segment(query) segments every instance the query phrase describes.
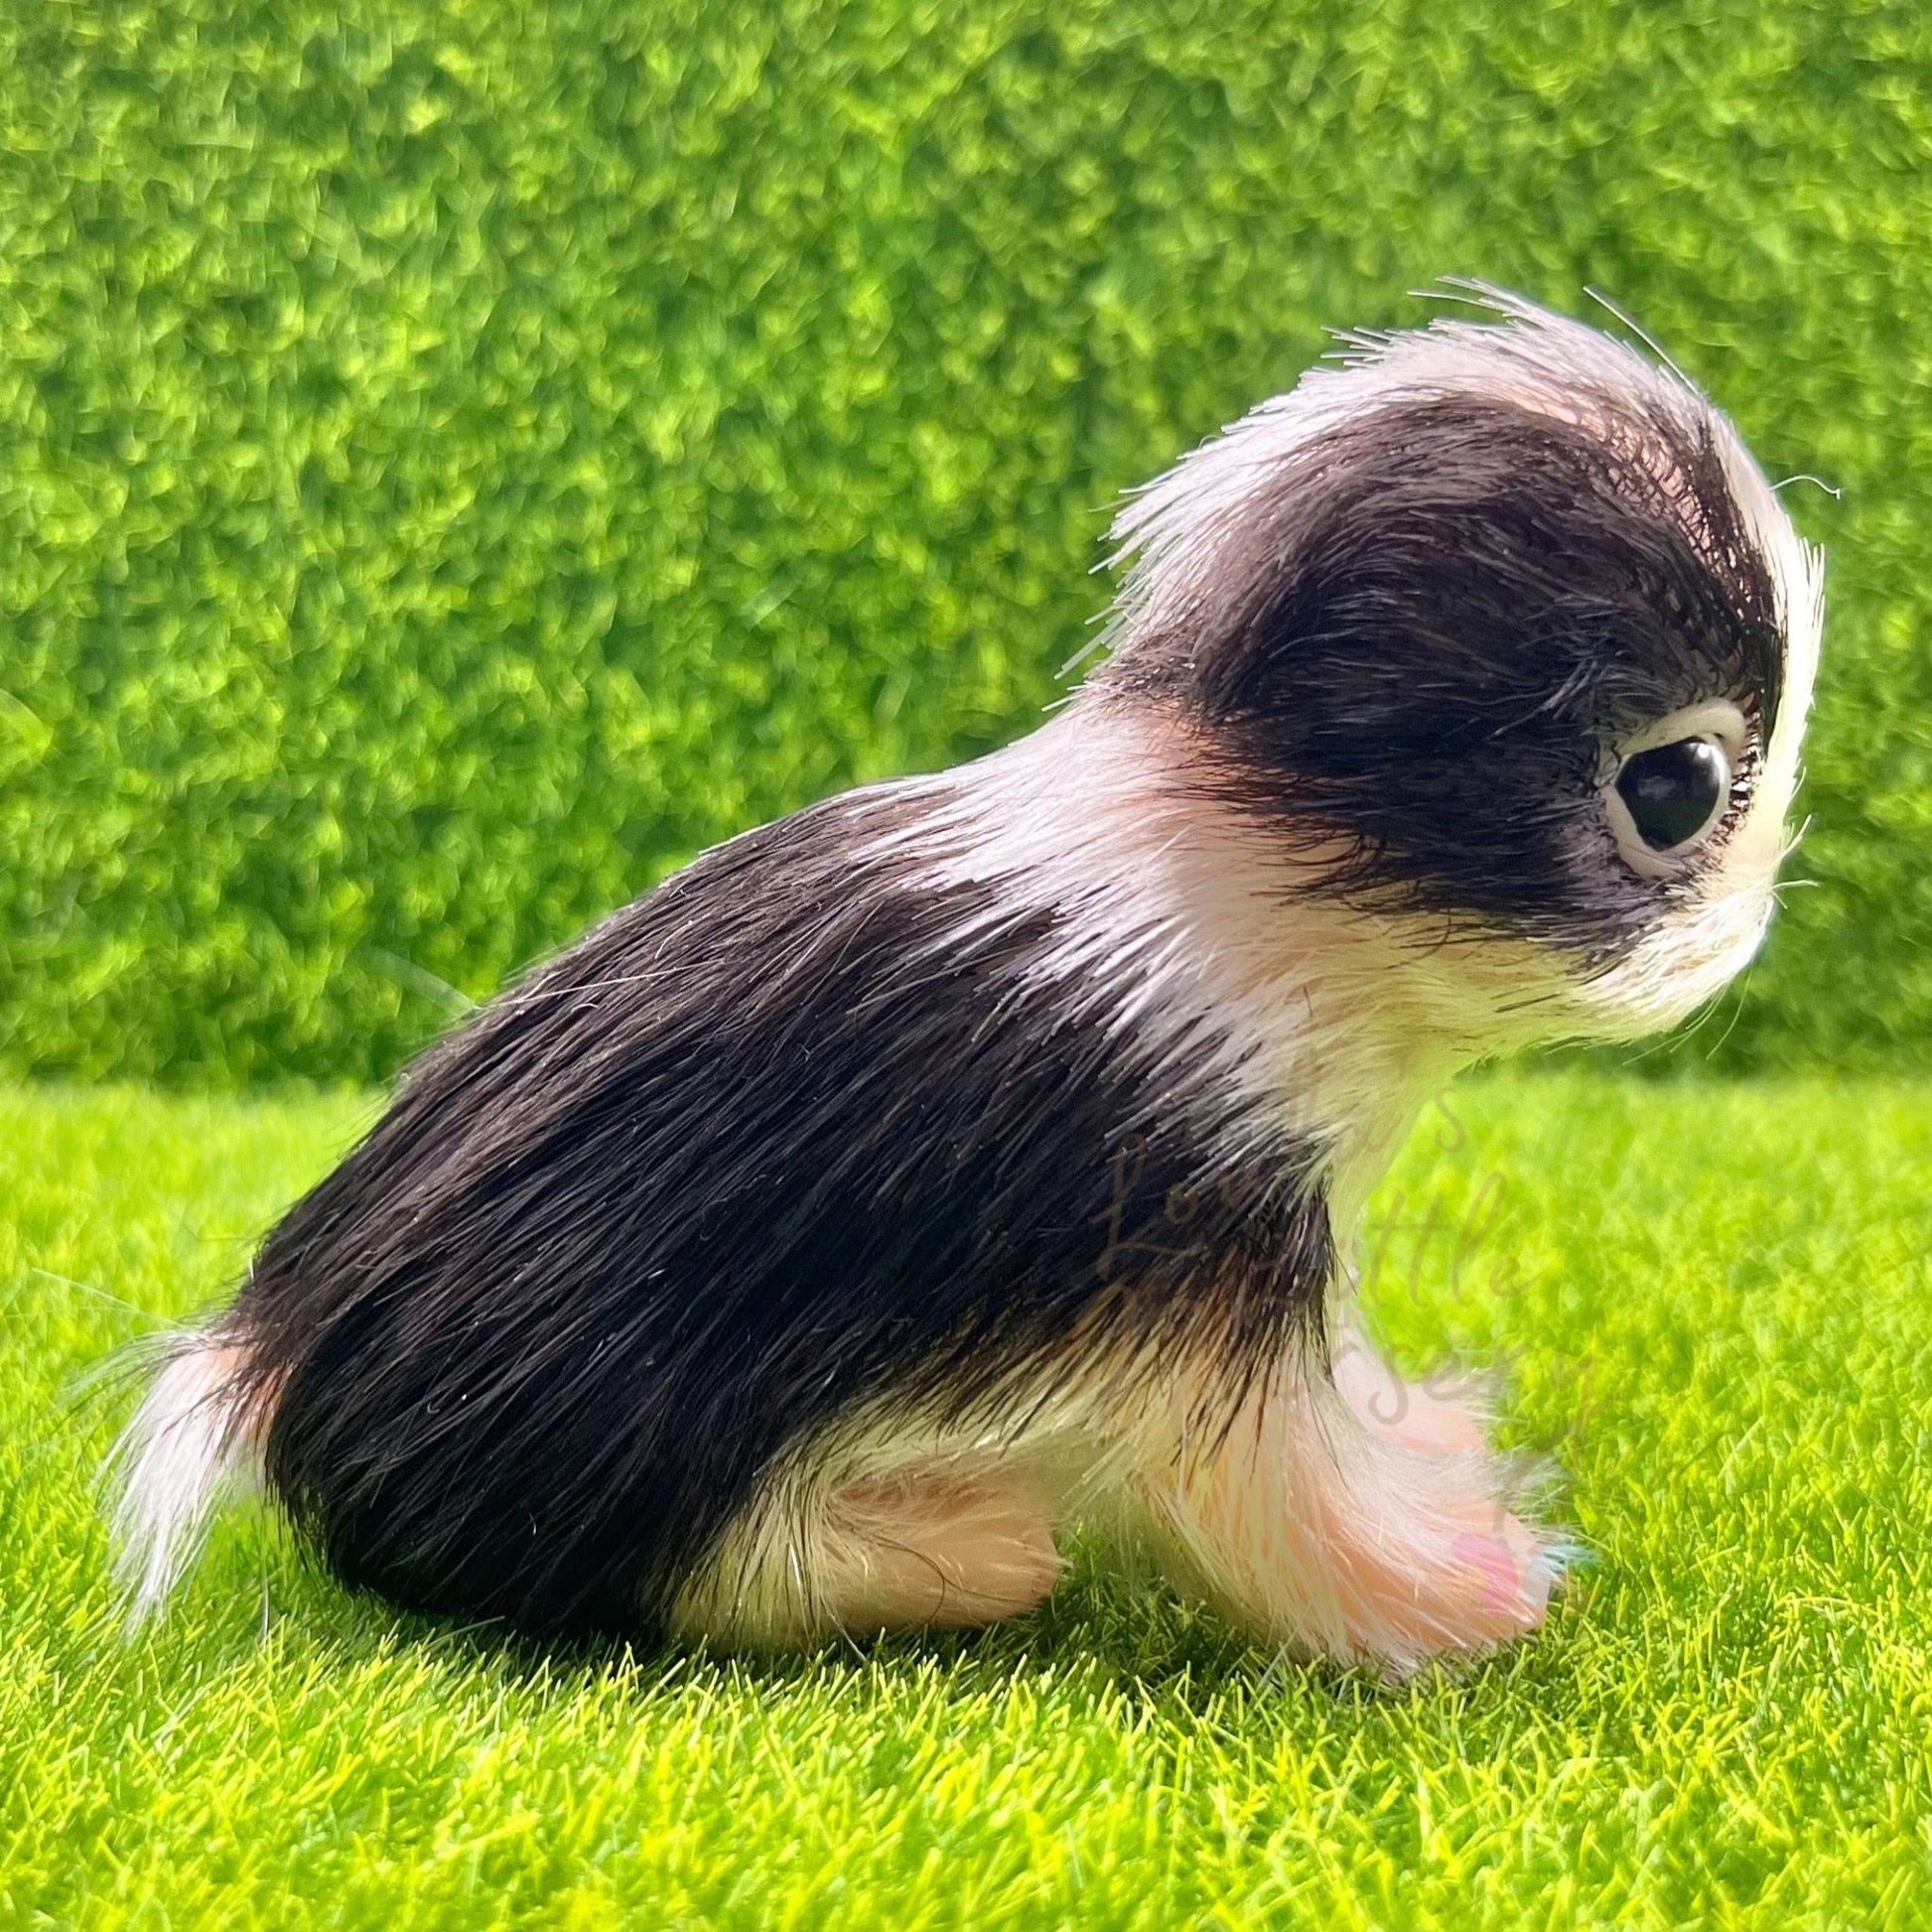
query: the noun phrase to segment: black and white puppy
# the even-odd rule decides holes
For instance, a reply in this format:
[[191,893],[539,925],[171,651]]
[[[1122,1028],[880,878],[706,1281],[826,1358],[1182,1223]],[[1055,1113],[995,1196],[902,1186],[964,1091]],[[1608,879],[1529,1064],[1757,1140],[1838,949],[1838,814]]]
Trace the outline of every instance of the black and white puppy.
[[1538,1039],[1628,1037],[1673,1024],[1716,993],[1753,953],[1769,911],[1820,634],[1820,569],[1726,420],[1681,377],[1575,322],[1493,295],[1491,318],[1370,338],[1206,445],[1131,502],[1116,531],[1131,566],[1101,665],[1041,730],[971,765],[837,796],[716,848],[510,990],[415,1067],[370,1137],[269,1234],[233,1307],[175,1347],[124,1442],[123,1556],[141,1609],[165,1596],[225,1479],[252,1469],[335,1574],[411,1607],[552,1631],[660,1631],[769,1647],[897,1626],[975,1624],[1025,1610],[1053,1588],[1066,1527],[1099,1522],[1154,1546],[1173,1584],[1266,1641],[1402,1670],[1535,1627],[1562,1566],[1558,1545],[1510,1511],[1511,1478],[1463,1408],[1417,1388],[1399,1403],[1351,1318],[1345,1249],[1369,1191],[1426,1099],[1470,1061]]

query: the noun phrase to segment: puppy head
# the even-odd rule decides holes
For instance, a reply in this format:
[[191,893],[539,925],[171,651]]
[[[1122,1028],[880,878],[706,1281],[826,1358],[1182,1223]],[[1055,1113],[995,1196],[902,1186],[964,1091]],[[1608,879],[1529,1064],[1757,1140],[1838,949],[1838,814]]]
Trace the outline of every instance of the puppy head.
[[1322,890],[1407,932],[1460,943],[1530,1034],[1625,1037],[1674,1023],[1720,990],[1753,952],[1768,915],[1817,654],[1821,571],[1729,424],[1687,380],[1585,326],[1485,291],[1499,322],[1441,322],[1414,334],[1356,340],[1342,364],[1319,369],[1189,457],[1131,503],[1115,532],[1133,565],[1109,635],[1114,651],[1093,681],[1100,702],[1154,704],[1181,715],[1199,747],[1203,781],[1263,823]]

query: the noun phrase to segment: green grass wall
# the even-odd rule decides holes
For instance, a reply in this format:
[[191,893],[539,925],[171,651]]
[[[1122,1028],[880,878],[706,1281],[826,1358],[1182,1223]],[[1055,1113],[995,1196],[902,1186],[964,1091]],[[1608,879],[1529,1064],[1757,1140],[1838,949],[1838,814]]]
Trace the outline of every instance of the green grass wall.
[[380,1077],[471,999],[713,840],[848,782],[971,755],[1028,727],[1106,599],[1094,565],[1111,500],[1317,356],[1325,326],[1420,321],[1410,290],[1445,272],[1486,276],[1581,312],[1587,284],[1612,292],[1732,411],[1773,476],[1814,471],[1844,494],[1794,484],[1787,500],[1831,555],[1829,648],[1804,802],[1813,822],[1781,927],[1745,993],[1687,1048],[1724,1063],[1923,1060],[1932,1030],[1932,14],[1920,6],[1705,0],[1670,7],[1060,0],[1049,6],[764,0],[160,0],[0,6],[0,1060],[20,1072],[220,1080]]

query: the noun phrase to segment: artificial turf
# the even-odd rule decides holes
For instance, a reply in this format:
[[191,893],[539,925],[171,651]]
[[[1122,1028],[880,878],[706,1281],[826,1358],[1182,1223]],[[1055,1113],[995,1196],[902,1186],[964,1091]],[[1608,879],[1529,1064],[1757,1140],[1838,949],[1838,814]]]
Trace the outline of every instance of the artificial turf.
[[128,1642],[119,1634],[92,1475],[128,1393],[84,1378],[107,1350],[218,1296],[264,1222],[367,1117],[366,1099],[166,1100],[140,1090],[0,1092],[0,1923],[158,1926],[1907,1926],[1932,1917],[1932,1613],[1927,1597],[1932,1343],[1925,1205],[1932,1176],[1932,1086],[1807,1082],[1656,1085],[1573,1072],[1479,1080],[1425,1119],[1380,1201],[1364,1264],[1384,1331],[1411,1364],[1449,1352],[1505,1371],[1512,1438],[1555,1454],[1571,1480],[1563,1510],[1593,1552],[1540,1638],[1484,1665],[1400,1689],[1255,1654],[1210,1619],[1083,1563],[1044,1611],[996,1632],[751,1666],[684,1651],[547,1657],[395,1615],[315,1576],[262,1515],[231,1517],[163,1625]]

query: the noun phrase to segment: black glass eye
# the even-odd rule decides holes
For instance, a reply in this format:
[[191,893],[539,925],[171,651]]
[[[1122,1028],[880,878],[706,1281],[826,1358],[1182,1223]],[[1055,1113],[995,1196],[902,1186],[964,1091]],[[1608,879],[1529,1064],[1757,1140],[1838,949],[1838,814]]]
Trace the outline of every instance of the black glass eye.
[[1724,752],[1706,739],[1689,738],[1631,756],[1621,766],[1615,785],[1642,840],[1655,851],[1667,851],[1685,844],[1706,828],[1727,797],[1731,776]]

